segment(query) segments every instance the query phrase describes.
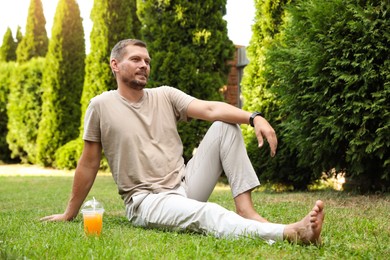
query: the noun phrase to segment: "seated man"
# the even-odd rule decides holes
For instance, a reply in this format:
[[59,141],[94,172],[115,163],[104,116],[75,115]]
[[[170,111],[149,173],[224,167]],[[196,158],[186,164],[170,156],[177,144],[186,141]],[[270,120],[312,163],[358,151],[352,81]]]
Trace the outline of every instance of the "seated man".
[[[320,236],[324,215],[324,206],[322,201],[316,201],[311,211],[299,222],[286,225],[271,223],[260,216],[254,209],[250,192],[260,184],[248,157],[240,129],[237,124],[250,124],[254,126],[259,146],[263,146],[263,138],[267,139],[271,149],[271,156],[276,155],[277,141],[273,128],[260,114],[247,112],[225,103],[199,100],[171,87],[165,86],[151,89],[145,88],[150,72],[150,58],[145,43],[139,40],[127,39],[116,44],[111,52],[110,64],[118,85],[118,89],[105,92],[92,99],[85,116],[83,152],[76,168],[71,197],[64,213],[45,217],[41,220],[54,221],[68,221],[76,217],[82,204],[92,187],[100,165],[101,154],[103,149],[108,160],[112,174],[125,205],[128,219],[136,226],[163,228],[173,230],[189,230],[213,235],[217,237],[227,237],[254,236],[268,240],[280,240],[284,239],[308,244],[320,242]],[[214,122],[206,134],[192,159],[185,165],[182,155],[183,147],[177,129],[177,122],[193,118]],[[232,191],[237,213],[228,210],[216,204],[207,201],[222,171],[226,174]]]

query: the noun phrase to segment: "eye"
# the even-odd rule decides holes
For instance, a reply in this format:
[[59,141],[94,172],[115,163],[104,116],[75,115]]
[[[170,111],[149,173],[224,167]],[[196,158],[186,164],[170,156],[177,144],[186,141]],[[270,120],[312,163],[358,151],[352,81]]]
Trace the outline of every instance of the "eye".
[[138,57],[131,57],[130,60],[135,62],[139,62],[140,60],[140,58]]

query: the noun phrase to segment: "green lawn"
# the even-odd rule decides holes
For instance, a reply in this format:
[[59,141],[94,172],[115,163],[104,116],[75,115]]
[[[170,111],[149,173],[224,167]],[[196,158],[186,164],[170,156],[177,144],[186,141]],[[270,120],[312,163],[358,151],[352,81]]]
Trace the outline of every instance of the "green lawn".
[[[104,204],[106,211],[104,217],[103,232],[100,238],[86,237],[83,232],[82,219],[80,215],[73,222],[63,223],[44,223],[39,221],[40,217],[50,214],[63,212],[69,196],[73,177],[59,176],[0,176],[0,259],[389,259],[390,251],[390,194],[364,196],[332,191],[326,191],[302,193],[288,193],[254,192],[253,197],[257,209],[263,216],[272,221],[286,223],[297,221],[310,210],[315,200],[320,198],[325,202],[326,212],[322,247],[296,245],[281,241],[270,246],[261,240],[245,238],[237,240],[228,240],[195,234],[167,232],[156,230],[149,230],[133,227],[124,216],[124,207],[110,176],[99,175],[88,198],[93,196]],[[233,210],[234,206],[229,189],[215,189],[210,200]]]

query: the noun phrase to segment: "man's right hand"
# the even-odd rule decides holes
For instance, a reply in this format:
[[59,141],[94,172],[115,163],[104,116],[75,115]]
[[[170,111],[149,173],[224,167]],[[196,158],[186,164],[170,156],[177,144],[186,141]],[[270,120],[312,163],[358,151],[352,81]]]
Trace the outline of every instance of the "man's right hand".
[[70,221],[74,218],[70,218],[68,217],[64,214],[53,214],[55,215],[46,216],[40,219],[40,221],[46,221],[50,222],[59,221]]

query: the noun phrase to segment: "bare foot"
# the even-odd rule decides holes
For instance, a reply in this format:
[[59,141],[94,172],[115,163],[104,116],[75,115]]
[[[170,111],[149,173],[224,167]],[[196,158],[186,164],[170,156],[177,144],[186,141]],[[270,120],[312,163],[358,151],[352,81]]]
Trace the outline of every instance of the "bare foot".
[[289,240],[287,241],[307,244],[314,244],[318,245],[321,244],[321,234],[322,226],[324,219],[324,204],[321,200],[317,200],[311,212],[300,221],[292,224],[287,225],[284,230],[284,239]]

